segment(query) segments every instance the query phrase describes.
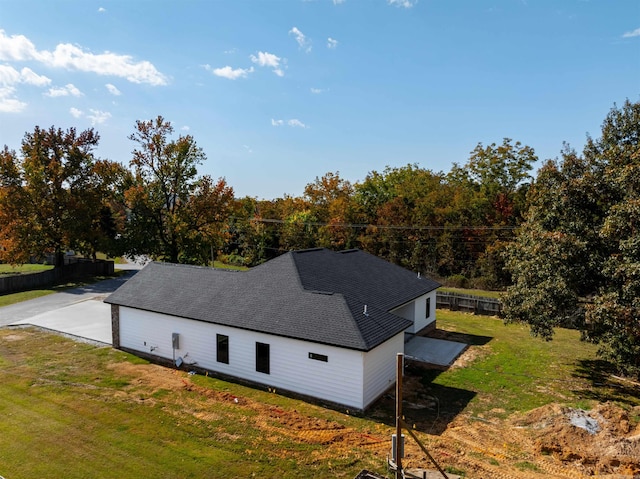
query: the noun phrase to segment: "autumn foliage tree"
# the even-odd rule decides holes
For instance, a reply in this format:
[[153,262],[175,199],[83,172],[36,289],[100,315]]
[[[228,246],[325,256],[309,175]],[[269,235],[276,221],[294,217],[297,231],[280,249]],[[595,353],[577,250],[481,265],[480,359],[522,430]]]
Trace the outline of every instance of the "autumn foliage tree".
[[129,254],[142,254],[172,262],[207,264],[212,252],[217,252],[223,245],[227,218],[233,204],[233,190],[223,178],[215,181],[208,176],[198,176],[197,167],[206,159],[206,155],[190,135],[180,136],[176,139],[170,138],[174,131],[172,124],[160,116],[153,120],[136,122],[136,130],[129,138],[137,144],[130,163],[131,173],[124,195],[127,211],[127,223],[124,240]]
[[73,127],[65,131],[52,127],[47,130],[36,127],[32,133],[26,133],[22,142],[21,155],[5,146],[0,155],[0,259],[14,264],[28,261],[32,256],[41,257],[46,254],[54,255],[56,267],[62,265],[65,250],[74,249],[95,256],[96,247],[114,239],[117,233],[115,227],[109,228],[112,213],[108,197],[110,176],[104,173],[118,168],[110,162],[96,159],[93,152],[99,141],[99,136],[92,128],[79,133]]

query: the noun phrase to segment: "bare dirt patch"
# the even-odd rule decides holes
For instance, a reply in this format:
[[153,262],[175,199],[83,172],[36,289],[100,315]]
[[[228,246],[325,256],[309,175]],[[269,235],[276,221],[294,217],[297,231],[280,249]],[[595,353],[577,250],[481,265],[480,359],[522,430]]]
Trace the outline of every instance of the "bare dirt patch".
[[12,341],[12,342],[16,341],[20,341],[26,338],[24,337],[26,336],[19,334],[7,334],[9,335],[5,335],[3,338],[4,341]]
[[[640,478],[640,425],[636,422],[640,414],[640,406],[628,411],[607,402],[587,412],[555,404],[536,409],[526,414],[517,414],[503,420],[495,418],[489,420],[462,414],[448,421],[440,435],[427,435],[428,425],[417,423],[415,431],[431,453],[442,466],[465,472],[468,477],[493,479],[576,478],[598,477],[607,478]],[[144,389],[149,393],[165,389],[174,392],[182,407],[175,413],[206,422],[218,420],[225,407],[239,408],[246,424],[261,431],[262,437],[274,444],[270,454],[280,457],[307,456],[312,462],[329,461],[338,457],[357,458],[372,454],[383,465],[390,452],[390,434],[394,433],[389,416],[382,422],[372,422],[368,431],[349,426],[347,421],[332,420],[234,395],[227,391],[216,390],[196,385],[186,373],[154,365],[140,365],[117,363],[109,366],[132,378],[128,388],[137,391]],[[415,378],[407,377],[405,385],[408,393],[405,408],[409,417],[417,410],[434,407],[429,398],[419,397],[408,392],[419,388]],[[429,460],[412,439],[407,436],[405,467],[431,468]],[[599,430],[592,433],[579,426],[590,423],[591,419],[597,422]],[[237,435],[228,435],[227,440],[245,440]],[[306,450],[304,444],[323,447]],[[220,438],[228,433],[219,430]]]
[[184,386],[184,373],[158,365],[150,364],[134,364],[125,362],[107,364],[107,368],[116,371],[121,374],[131,378],[131,384],[136,387],[141,387],[147,389],[152,394],[162,389],[167,390],[181,390]]
[[[594,409],[587,411],[554,405],[548,405],[530,412],[515,422],[530,430],[535,451],[545,455],[551,455],[560,462],[571,465],[588,475],[599,474],[625,474],[640,478],[640,425],[631,425],[629,412],[609,403],[597,405]],[[640,415],[640,408],[636,407],[630,411],[632,415]]]

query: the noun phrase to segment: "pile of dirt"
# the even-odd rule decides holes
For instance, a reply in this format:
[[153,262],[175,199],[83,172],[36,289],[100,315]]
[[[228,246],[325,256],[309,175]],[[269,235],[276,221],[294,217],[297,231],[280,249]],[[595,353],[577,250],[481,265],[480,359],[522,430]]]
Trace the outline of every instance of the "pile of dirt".
[[627,476],[640,477],[640,424],[633,425],[630,417],[640,415],[640,406],[627,411],[611,403],[601,403],[589,411],[561,406],[554,404],[538,408],[515,420],[513,425],[528,429],[531,433],[535,452],[544,455],[550,455],[564,464],[573,466],[586,475],[618,474]]

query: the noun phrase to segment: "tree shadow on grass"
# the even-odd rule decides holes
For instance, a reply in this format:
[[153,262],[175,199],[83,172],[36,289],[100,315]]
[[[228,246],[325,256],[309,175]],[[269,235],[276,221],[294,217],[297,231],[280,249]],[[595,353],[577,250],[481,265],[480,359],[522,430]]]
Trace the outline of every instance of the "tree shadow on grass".
[[[432,366],[407,360],[405,364],[405,374],[403,380],[403,414],[405,418],[405,422],[421,432],[436,435],[442,434],[450,423],[464,410],[472,399],[476,396],[475,392],[432,383],[446,368]],[[367,412],[365,416],[373,420],[380,421],[390,426],[395,426],[395,391],[391,391],[380,398]]]
[[469,346],[481,346],[486,344],[491,341],[493,337],[456,332],[440,329],[436,329],[425,335],[425,336],[437,339],[441,339],[445,340],[458,342],[466,344]]
[[624,379],[616,377],[616,369],[612,364],[606,361],[598,359],[579,360],[573,376],[588,381],[592,387],[588,389],[574,390],[573,392],[582,399],[594,400],[600,402],[613,401],[631,406],[636,406],[640,405],[640,389],[636,381],[628,381]]

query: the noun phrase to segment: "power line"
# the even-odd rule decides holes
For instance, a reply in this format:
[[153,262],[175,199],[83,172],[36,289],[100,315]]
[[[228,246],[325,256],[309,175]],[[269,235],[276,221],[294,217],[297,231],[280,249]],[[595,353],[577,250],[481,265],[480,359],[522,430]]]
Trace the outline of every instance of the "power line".
[[[518,228],[515,226],[479,226],[469,225],[447,226],[431,226],[409,225],[387,225],[356,223],[337,223],[315,222],[296,222],[292,224],[307,226],[322,226],[348,228],[370,228],[400,230],[450,230],[454,231],[459,230],[503,231],[510,231]],[[260,218],[243,218],[231,216],[230,219],[254,221],[264,223],[286,224],[288,220]]]

